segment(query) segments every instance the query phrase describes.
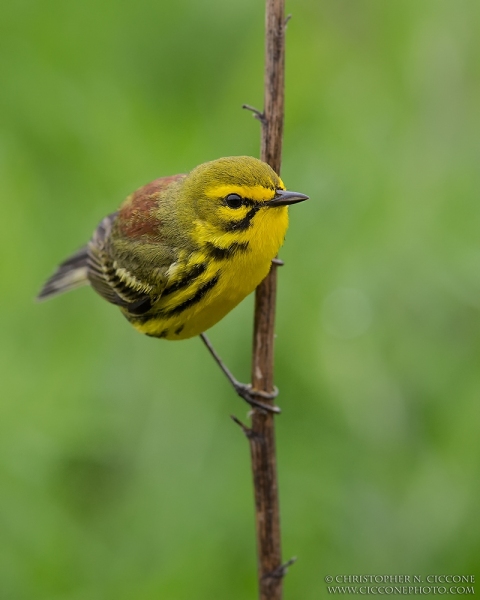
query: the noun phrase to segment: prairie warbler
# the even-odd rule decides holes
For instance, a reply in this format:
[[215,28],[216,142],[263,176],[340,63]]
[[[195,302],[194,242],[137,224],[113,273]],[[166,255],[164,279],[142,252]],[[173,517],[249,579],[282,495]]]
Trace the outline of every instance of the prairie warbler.
[[172,340],[186,339],[200,334],[215,324],[256,288],[269,271],[272,261],[283,242],[288,225],[288,205],[308,199],[306,195],[287,191],[278,175],[266,164],[252,157],[241,156],[223,158],[200,165],[187,174],[156,179],[130,195],[117,211],[104,218],[96,229],[89,243],[63,262],[41,290],[38,299],[45,299],[88,283],[107,301],[118,306],[124,315],[137,330],[150,336]]

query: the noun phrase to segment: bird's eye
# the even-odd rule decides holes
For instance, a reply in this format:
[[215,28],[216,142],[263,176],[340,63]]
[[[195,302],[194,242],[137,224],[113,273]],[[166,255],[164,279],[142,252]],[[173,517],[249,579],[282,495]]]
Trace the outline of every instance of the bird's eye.
[[242,197],[237,194],[233,193],[234,194],[229,194],[225,199],[227,206],[233,209],[237,209],[241,207],[243,202]]

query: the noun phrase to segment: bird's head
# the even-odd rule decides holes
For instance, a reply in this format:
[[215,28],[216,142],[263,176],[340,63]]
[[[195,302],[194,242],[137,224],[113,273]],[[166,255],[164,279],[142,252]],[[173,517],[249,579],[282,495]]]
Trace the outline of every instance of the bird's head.
[[243,156],[221,158],[198,166],[188,175],[184,182],[184,197],[190,205],[195,207],[196,216],[211,229],[217,230],[219,234],[223,232],[242,232],[254,227],[257,213],[263,213],[261,220],[276,220],[282,215],[286,221],[287,206],[308,199],[304,194],[286,191],[282,181],[269,165],[255,158]]

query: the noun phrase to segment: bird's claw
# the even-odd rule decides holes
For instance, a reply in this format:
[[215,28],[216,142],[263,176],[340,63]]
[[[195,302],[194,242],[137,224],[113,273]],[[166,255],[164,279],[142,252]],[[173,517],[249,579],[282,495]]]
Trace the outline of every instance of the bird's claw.
[[279,390],[275,385],[273,392],[267,392],[259,390],[254,390],[250,384],[244,384],[237,381],[234,385],[236,393],[253,407],[278,414],[281,412],[281,409],[277,406],[264,403],[257,400],[256,397],[260,397],[268,400],[272,400],[278,396]]

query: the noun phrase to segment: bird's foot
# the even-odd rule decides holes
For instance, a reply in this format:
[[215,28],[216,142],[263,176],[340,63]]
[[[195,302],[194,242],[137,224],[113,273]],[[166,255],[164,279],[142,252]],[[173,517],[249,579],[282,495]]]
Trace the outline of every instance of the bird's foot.
[[267,392],[255,389],[249,384],[245,384],[238,381],[233,375],[217,353],[206,335],[203,332],[200,337],[214,359],[235,390],[237,394],[253,407],[261,410],[278,414],[282,411],[280,408],[274,405],[258,400],[257,398],[262,398],[266,400],[272,400],[278,396],[278,388],[275,387],[273,392]]
[[251,385],[242,383],[235,380],[232,384],[237,394],[249,404],[253,407],[269,412],[280,414],[282,410],[277,406],[261,402],[262,401],[257,400],[257,397],[263,398],[267,400],[274,400],[278,395],[279,391],[277,387],[275,387],[273,392],[270,393],[259,390],[254,390]]

